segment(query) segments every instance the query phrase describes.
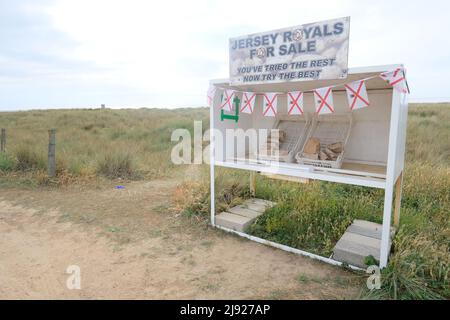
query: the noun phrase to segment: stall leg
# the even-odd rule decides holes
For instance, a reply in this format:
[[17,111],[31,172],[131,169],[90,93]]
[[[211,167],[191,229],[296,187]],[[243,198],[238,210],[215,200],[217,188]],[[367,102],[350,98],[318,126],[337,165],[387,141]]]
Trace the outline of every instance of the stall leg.
[[394,225],[397,229],[399,227],[400,213],[401,202],[402,192],[403,176],[403,172],[401,172],[395,184],[395,196],[394,215]]
[[250,193],[252,197],[255,197],[256,195],[256,172],[252,171],[250,173]]
[[386,268],[389,255],[390,247],[390,236],[392,207],[393,193],[393,181],[388,183],[385,190],[383,218],[382,229],[381,245],[380,250],[380,268]]
[[[210,208],[211,212],[210,213],[211,224],[214,228],[215,224],[215,145],[214,122],[214,102],[210,107],[210,151],[209,149],[210,155],[210,160],[209,158],[210,164]],[[217,96],[217,91],[214,96]]]
[[210,213],[211,224],[214,228],[215,224],[215,170],[214,165],[215,164],[211,163],[210,168],[210,208],[211,212]]

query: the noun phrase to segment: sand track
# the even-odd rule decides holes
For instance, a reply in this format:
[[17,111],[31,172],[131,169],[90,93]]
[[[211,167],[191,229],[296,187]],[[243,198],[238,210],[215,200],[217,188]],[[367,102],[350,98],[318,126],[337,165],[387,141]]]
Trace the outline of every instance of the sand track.
[[[251,242],[193,222],[168,209],[171,203],[170,196],[177,182],[173,180],[128,183],[122,191],[110,186],[99,188],[69,188],[49,190],[0,189],[0,299],[48,299],[52,298],[99,299],[105,298],[120,299],[243,299],[261,298],[314,299],[328,298],[332,299],[353,298],[359,293],[360,281],[352,274],[328,265]],[[67,277],[66,270],[69,265],[78,265],[81,270],[81,290],[69,290],[66,285]]]

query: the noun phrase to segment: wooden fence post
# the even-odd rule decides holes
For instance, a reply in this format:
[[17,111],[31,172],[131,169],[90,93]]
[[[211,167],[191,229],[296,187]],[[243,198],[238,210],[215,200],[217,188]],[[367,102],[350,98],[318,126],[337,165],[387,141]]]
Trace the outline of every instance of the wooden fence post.
[[48,131],[49,135],[48,157],[48,176],[51,177],[55,177],[56,173],[56,154],[55,150],[56,144],[56,129],[52,129]]
[[4,153],[5,151],[6,153],[6,130],[7,129],[3,128],[1,130],[1,136],[0,141],[1,139],[0,146],[0,151]]

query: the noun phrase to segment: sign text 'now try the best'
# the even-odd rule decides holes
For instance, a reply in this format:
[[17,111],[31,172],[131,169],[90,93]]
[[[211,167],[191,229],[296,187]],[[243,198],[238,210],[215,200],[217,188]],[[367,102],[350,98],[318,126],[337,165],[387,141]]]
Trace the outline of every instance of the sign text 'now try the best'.
[[347,77],[348,61],[348,52],[350,17],[313,23],[267,32],[249,35],[230,39],[229,49],[230,55],[230,85],[269,83],[318,79],[343,79]]

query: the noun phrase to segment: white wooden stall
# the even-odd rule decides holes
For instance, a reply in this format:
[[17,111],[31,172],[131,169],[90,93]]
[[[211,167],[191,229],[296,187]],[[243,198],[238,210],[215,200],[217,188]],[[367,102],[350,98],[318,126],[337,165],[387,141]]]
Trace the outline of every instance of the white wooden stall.
[[[380,252],[380,268],[386,267],[390,249],[390,231],[392,222],[396,227],[399,222],[402,179],[404,163],[407,115],[408,109],[407,94],[398,91],[377,75],[399,68],[403,69],[403,65],[388,65],[349,69],[347,79],[337,80],[318,80],[264,84],[230,86],[228,79],[212,80],[210,84],[220,89],[230,89],[260,93],[267,92],[279,92],[277,117],[267,117],[262,114],[261,98],[258,94],[254,112],[250,114],[238,113],[238,122],[232,119],[221,119],[221,90],[216,91],[210,111],[211,141],[211,224],[215,226],[215,166],[239,169],[290,178],[311,179],[385,189],[383,219]],[[351,131],[345,149],[342,166],[338,168],[320,168],[293,162],[266,161],[258,159],[257,153],[264,141],[258,141],[258,145],[247,143],[236,152],[234,147],[230,153],[231,138],[226,136],[226,129],[271,129],[279,119],[291,119],[300,118],[304,120],[325,117],[329,115],[316,116],[312,90],[318,88],[337,85],[333,90],[335,112],[332,116],[350,116],[352,121]],[[366,78],[366,86],[371,106],[365,108],[351,111],[348,104],[344,84]],[[304,92],[304,116],[287,116],[285,92],[300,91]],[[337,265],[341,262],[271,242],[239,232],[219,227],[250,239]],[[222,133],[223,139],[215,138],[214,130]],[[394,204],[394,191],[396,195]]]

